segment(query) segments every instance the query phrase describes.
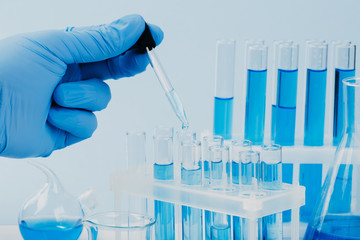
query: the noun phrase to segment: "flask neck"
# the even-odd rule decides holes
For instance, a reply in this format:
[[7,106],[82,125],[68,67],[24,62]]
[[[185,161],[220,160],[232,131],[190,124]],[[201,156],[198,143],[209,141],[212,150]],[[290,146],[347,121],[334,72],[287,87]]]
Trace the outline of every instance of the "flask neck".
[[359,133],[360,135],[360,79],[354,78],[343,79],[344,88],[345,110],[346,129],[346,133],[350,134]]

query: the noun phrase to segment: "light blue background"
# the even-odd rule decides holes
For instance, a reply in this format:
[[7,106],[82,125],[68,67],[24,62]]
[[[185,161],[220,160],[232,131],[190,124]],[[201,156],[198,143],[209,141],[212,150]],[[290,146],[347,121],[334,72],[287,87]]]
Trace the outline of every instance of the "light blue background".
[[[234,114],[234,130],[240,132],[244,107],[240,100],[243,92],[241,80],[243,80],[244,53],[243,48],[245,39],[264,39],[269,43],[276,39],[292,39],[302,43],[308,38],[329,40],[346,39],[353,40],[357,43],[360,38],[360,0],[344,0],[340,1],[330,0],[253,0],[249,1],[233,0],[224,1],[216,0],[201,1],[197,0],[160,0],[156,1],[144,0],[117,1],[113,0],[36,0],[30,1],[22,0],[2,1],[0,3],[0,38],[20,33],[48,29],[62,29],[68,26],[81,26],[105,23],[127,14],[139,13],[149,22],[159,25],[164,30],[165,38],[158,52],[165,68],[185,106],[192,128],[199,130],[212,127],[213,93],[214,89],[215,41],[220,38],[232,38],[238,40],[237,53],[235,93]],[[48,159],[42,160],[54,170],[62,181],[65,188],[74,195],[78,195],[89,187],[95,188],[104,200],[99,210],[109,210],[113,208],[113,195],[109,188],[109,175],[121,166],[121,161],[125,160],[125,131],[130,130],[147,130],[150,134],[154,126],[161,124],[179,127],[179,123],[175,117],[152,71],[148,71],[132,78],[109,82],[113,96],[107,110],[97,113],[99,127],[92,138],[76,145],[55,153]],[[25,160],[20,160],[0,158],[0,224],[15,224],[20,207],[27,197],[43,185],[45,178],[35,169],[29,166]],[[300,59],[304,58],[303,47],[300,51]]]

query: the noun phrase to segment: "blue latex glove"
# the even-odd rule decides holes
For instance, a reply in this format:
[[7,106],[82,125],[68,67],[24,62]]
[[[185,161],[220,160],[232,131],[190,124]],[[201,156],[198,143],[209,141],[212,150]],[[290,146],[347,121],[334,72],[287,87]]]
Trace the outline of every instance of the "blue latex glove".
[[[47,156],[51,154],[53,150],[60,149],[90,137],[97,127],[97,121],[93,111],[104,110],[111,98],[109,86],[101,80],[113,78],[114,79],[132,76],[145,70],[148,63],[146,55],[131,47],[135,44],[145,29],[145,23],[142,17],[137,15],[130,15],[108,24],[104,25],[80,28],[70,28],[65,31],[56,30],[32,33],[15,36],[0,41],[0,152],[2,156],[21,158],[28,157]],[[161,43],[163,36],[162,31],[156,26],[148,24],[156,44]]]

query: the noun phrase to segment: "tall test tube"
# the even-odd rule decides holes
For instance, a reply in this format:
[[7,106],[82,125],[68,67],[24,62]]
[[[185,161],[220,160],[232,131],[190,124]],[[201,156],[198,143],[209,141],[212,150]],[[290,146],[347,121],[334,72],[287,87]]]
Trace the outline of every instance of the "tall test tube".
[[[263,145],[261,153],[261,169],[260,171],[261,175],[260,182],[261,180],[261,185],[262,189],[277,190],[281,189],[282,185],[282,179],[281,175],[282,169],[282,150],[280,145],[273,144],[275,145]],[[263,236],[264,239],[273,240],[282,239],[283,230],[282,227],[282,213],[277,213],[262,218],[262,222]]]
[[298,66],[298,60],[299,44],[292,42],[283,42],[278,45],[277,50],[277,54],[278,54],[276,66],[277,75],[276,94],[273,95],[276,96],[275,102],[272,107],[272,139],[278,144],[285,146],[290,146],[294,145],[295,135],[296,102],[297,90]]
[[349,77],[355,77],[355,72],[356,46],[349,41],[345,41],[336,45],[335,46],[335,77],[334,100],[334,105],[333,128],[333,145],[336,146],[339,144],[345,128],[344,105],[343,88],[342,79]]
[[214,115],[214,135],[219,135],[227,139],[231,139],[232,129],[233,107],[233,99],[234,95],[233,91],[234,85],[235,57],[235,40],[218,40],[216,50],[216,62],[215,85]]
[[[227,184],[229,178],[228,174],[226,170],[226,165],[229,160],[229,147],[227,146],[222,147],[214,146],[209,147],[210,157],[210,186],[212,186],[219,190]],[[214,240],[231,239],[231,216],[221,213],[215,212],[211,212],[211,217],[210,238],[208,239]]]
[[247,49],[247,88],[246,103],[245,126],[245,138],[250,140],[255,145],[261,145],[263,141],[264,136],[265,114],[266,89],[267,69],[267,58],[268,50],[267,46],[263,45],[255,44],[248,44]]
[[[325,107],[326,92],[328,44],[324,41],[308,41],[306,48],[306,68],[307,74],[306,81],[306,94],[305,111],[304,142],[304,146],[322,146],[324,142]],[[316,200],[321,189],[322,181],[322,164],[300,164],[300,176],[299,183],[306,187],[306,205],[300,208],[300,213],[301,221],[307,222],[310,215],[314,207]]]
[[[159,127],[155,129],[154,138],[154,178],[158,180],[174,180],[173,153],[172,155],[173,148],[173,130],[174,129],[170,128]],[[155,238],[161,240],[175,240],[175,225],[174,208],[174,204],[161,201],[155,200],[154,206],[155,210],[155,217],[156,221],[155,226]]]
[[[198,141],[187,141],[185,142],[181,142],[181,183],[185,185],[198,186],[202,184],[201,153],[201,143]],[[190,240],[203,239],[202,209],[194,208],[186,206],[182,206],[182,240]]]
[[[240,184],[240,164],[241,162],[240,157],[240,153],[243,152],[247,151],[251,151],[252,147],[252,142],[248,140],[238,139],[233,139],[231,143],[231,163],[232,167],[231,168],[232,172],[231,174],[232,179],[232,183],[235,187],[236,186]],[[233,216],[233,233],[234,239],[241,239],[241,231],[240,218],[241,217]]]

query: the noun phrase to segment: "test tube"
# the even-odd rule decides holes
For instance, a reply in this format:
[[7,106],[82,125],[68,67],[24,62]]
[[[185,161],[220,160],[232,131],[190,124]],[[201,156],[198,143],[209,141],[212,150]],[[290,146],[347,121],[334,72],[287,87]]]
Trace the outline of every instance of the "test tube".
[[[263,145],[261,153],[261,169],[260,171],[261,175],[260,180],[262,189],[271,190],[278,190],[282,188],[282,179],[281,175],[282,169],[282,149],[280,145],[273,144],[275,145]],[[269,240],[282,239],[283,230],[282,229],[282,213],[277,213],[262,218],[263,238]]]
[[[221,191],[222,188],[226,186],[228,182],[228,178],[226,168],[226,164],[229,160],[229,147],[227,146],[222,147],[216,146],[209,147],[210,157],[210,186],[216,189]],[[221,213],[215,212],[211,212],[211,216],[210,239],[212,240],[231,239],[231,216]]]
[[[181,143],[181,183],[186,185],[197,186],[202,185],[201,154],[201,143],[198,141],[186,141]],[[187,240],[198,239],[202,239],[203,235],[202,213],[201,209],[186,206],[182,206],[182,239]]]
[[[126,143],[127,157],[128,169],[136,170],[140,174],[145,175],[146,155],[146,132],[126,132]],[[147,199],[139,197],[129,196],[129,202],[128,211],[141,214],[147,214]]]
[[267,66],[267,59],[268,49],[266,45],[252,44],[247,45],[247,87],[246,102],[245,125],[245,138],[250,140],[255,145],[261,145],[263,141],[264,134],[265,114],[266,92]]
[[[322,146],[324,142],[325,107],[326,92],[328,44],[324,41],[313,41],[307,41],[306,52],[306,67],[307,75],[306,80],[307,88],[306,92],[305,113],[304,140],[304,146]],[[308,222],[308,219],[314,207],[316,200],[321,189],[322,181],[322,164],[300,164],[299,184],[306,187],[306,206],[301,207],[300,220],[304,222]]]
[[333,145],[337,146],[340,141],[344,131],[345,127],[344,105],[343,88],[342,79],[355,76],[355,62],[356,46],[349,41],[339,42],[335,47],[335,76],[334,99],[334,106],[333,129]]
[[218,40],[216,47],[216,62],[215,85],[214,115],[214,135],[220,135],[226,139],[231,139],[232,129],[233,107],[233,99],[234,95],[233,91],[234,87],[235,56],[235,40]]
[[278,56],[276,65],[277,77],[275,100],[272,106],[272,139],[278,144],[286,146],[290,146],[294,145],[295,133],[296,102],[297,90],[298,66],[298,58],[299,44],[292,42],[284,42],[277,45],[276,47]]
[[[241,185],[246,189],[255,192],[255,193],[259,191],[260,167],[260,152],[256,151],[244,151],[239,153],[239,157],[241,164]],[[241,237],[234,239],[261,239],[261,221],[255,220],[256,221],[243,218],[240,218],[241,228],[240,226],[241,232]],[[253,229],[251,226],[255,221],[255,227],[257,224],[257,228]]]
[[[172,153],[173,149],[173,129],[171,128],[159,127],[155,129],[154,138],[154,178],[158,180],[164,180],[162,181],[170,180],[174,180],[173,155]],[[174,208],[174,204],[161,201],[155,200],[154,204],[155,212],[155,217],[156,221],[155,226],[155,233],[156,239],[165,240],[171,240],[175,239],[175,227]]]
[[[232,172],[231,176],[232,178],[232,182],[234,186],[238,186],[240,182],[240,162],[241,164],[240,157],[240,153],[246,151],[251,151],[252,147],[252,142],[248,140],[238,139],[233,139],[231,143],[231,158]],[[234,239],[240,239],[241,237],[241,232],[240,217],[234,216],[233,217],[233,233]]]

